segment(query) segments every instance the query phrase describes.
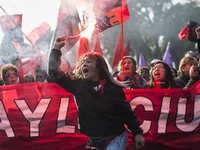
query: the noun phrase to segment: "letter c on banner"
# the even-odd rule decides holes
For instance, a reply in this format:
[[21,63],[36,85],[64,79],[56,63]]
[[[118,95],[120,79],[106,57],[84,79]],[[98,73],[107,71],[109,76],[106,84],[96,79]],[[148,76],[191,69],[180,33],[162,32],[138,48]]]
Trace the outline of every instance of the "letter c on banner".
[[[153,106],[153,105],[152,101],[148,98],[140,96],[138,97],[136,97],[130,101],[130,103],[132,110],[135,110],[136,107],[140,105],[141,105],[143,106],[145,111],[154,111]],[[143,134],[147,133],[147,131],[148,133],[151,127],[151,122],[153,121],[150,121],[144,120],[140,126],[143,130]]]

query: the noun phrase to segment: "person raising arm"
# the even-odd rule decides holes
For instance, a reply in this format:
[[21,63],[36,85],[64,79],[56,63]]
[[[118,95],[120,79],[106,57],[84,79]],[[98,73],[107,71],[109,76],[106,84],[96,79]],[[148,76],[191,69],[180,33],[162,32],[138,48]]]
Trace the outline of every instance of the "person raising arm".
[[132,110],[130,105],[125,96],[123,89],[120,85],[120,83],[113,79],[109,71],[106,63],[103,57],[97,53],[93,52],[88,52],[81,56],[79,60],[77,70],[74,77],[69,73],[65,73],[60,69],[61,57],[62,53],[60,49],[66,44],[67,38],[65,37],[59,37],[56,41],[54,47],[50,53],[49,64],[49,68],[48,72],[51,78],[53,78],[57,84],[58,84],[66,90],[74,95],[77,107],[79,128],[79,133],[88,136],[88,139],[86,149],[92,149],[94,148],[102,150],[114,149],[117,150],[125,150],[127,145],[128,136],[125,130],[124,123],[126,124],[129,129],[135,137],[135,141],[136,149],[145,147],[144,146],[145,141],[142,135],[143,131],[140,127],[140,121]]

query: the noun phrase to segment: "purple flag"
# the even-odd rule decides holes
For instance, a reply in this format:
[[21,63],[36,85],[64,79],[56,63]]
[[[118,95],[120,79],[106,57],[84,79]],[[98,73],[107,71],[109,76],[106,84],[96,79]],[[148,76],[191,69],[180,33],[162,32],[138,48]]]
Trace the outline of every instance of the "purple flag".
[[172,62],[172,57],[170,49],[170,43],[169,41],[165,52],[163,56],[163,61],[171,67],[174,66],[172,64],[173,60]]
[[145,59],[142,53],[140,53],[139,62],[139,68],[142,67],[147,66]]

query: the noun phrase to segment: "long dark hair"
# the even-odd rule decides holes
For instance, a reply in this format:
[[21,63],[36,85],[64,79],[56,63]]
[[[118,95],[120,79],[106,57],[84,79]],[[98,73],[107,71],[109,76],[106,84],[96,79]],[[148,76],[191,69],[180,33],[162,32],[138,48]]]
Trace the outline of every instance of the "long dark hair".
[[88,57],[96,60],[96,69],[97,67],[100,71],[99,70],[99,75],[101,79],[107,79],[107,80],[112,82],[116,84],[121,86],[125,86],[125,85],[113,79],[112,76],[109,71],[107,64],[105,60],[99,53],[95,52],[86,52],[88,53],[84,53],[80,58],[78,61],[77,67],[78,65],[76,72],[75,71],[75,76],[78,78],[82,78],[83,80],[83,75],[81,69],[81,64],[83,60],[87,55]]
[[[167,82],[170,88],[172,88],[176,87],[176,83],[173,76],[169,66],[165,63],[162,61],[158,61],[160,62],[156,62],[154,66],[159,63],[162,63],[165,69],[166,82]],[[149,89],[153,89],[155,86],[154,82],[153,71],[151,74],[151,78],[148,84],[149,84]]]
[[78,67],[76,73],[75,72],[76,77],[80,78],[84,78],[83,77],[81,69],[81,64],[83,60],[87,55],[88,57],[96,60],[96,67],[100,70],[99,73],[100,78],[105,79],[109,79],[110,75],[107,64],[106,63],[104,59],[99,53],[93,52],[86,52],[88,53],[84,53],[80,58],[78,61]]

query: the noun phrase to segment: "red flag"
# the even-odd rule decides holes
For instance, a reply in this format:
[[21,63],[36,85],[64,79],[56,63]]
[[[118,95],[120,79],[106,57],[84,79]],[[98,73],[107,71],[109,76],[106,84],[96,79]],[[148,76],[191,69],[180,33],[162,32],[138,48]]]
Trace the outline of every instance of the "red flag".
[[126,48],[124,56],[131,55],[130,50],[130,41],[129,41]]
[[[21,27],[22,23],[22,14],[16,14],[14,15],[10,15],[9,17],[6,15],[1,16],[0,18],[0,22],[2,30],[4,33],[4,34],[10,30],[16,27],[15,23],[16,24],[20,27]],[[10,20],[12,19],[14,22],[14,23]]]
[[[93,51],[94,52],[98,52],[102,57],[103,55],[100,45],[100,41],[98,36],[96,36],[96,40],[95,45]],[[110,64],[106,58],[104,58],[107,64],[109,71],[110,72],[114,71],[112,70],[114,69],[112,69]]]
[[[54,34],[53,45],[54,43],[54,41],[58,38],[56,37],[64,36],[68,36],[66,37],[78,35],[80,33],[78,25],[80,22],[80,20],[77,9],[75,2],[76,1],[68,0],[62,0],[61,2],[58,16],[57,27]],[[66,45],[62,48],[63,55],[71,49],[76,43],[79,39],[78,38],[74,38],[67,41]]]
[[189,28],[187,24],[182,31],[178,34],[178,37],[182,40],[183,39],[187,40],[189,35]]
[[122,45],[121,39],[122,41],[121,37],[121,33],[120,33],[118,38],[115,50],[114,55],[112,61],[111,67],[114,68],[117,64],[118,66],[119,61],[123,58],[121,58],[122,52],[121,48],[122,49],[121,43]]
[[79,59],[84,53],[89,52],[88,43],[88,39],[86,38],[81,38],[80,40],[78,54],[77,59],[77,63]]
[[93,52],[98,52],[98,53],[102,55],[100,56],[103,56],[102,51],[100,45],[100,41],[98,36],[96,36],[96,41],[94,47]]
[[[41,25],[30,32],[27,37],[30,41],[32,44],[36,46],[40,53],[40,56],[30,44],[26,44],[20,45],[19,49],[18,50],[20,56],[23,60],[22,67],[24,68],[25,74],[31,74],[33,75],[34,70],[36,70],[38,68],[42,68],[46,70],[47,65],[43,62],[45,61],[48,62],[47,52],[48,52],[52,34],[50,25],[44,22]],[[14,47],[18,46],[15,44],[16,46]],[[39,60],[36,60],[37,59]]]
[[[84,53],[89,52],[88,41],[88,39],[84,37],[82,38],[80,38],[79,48],[77,57],[77,61],[78,63],[79,59]],[[85,18],[83,14],[83,21],[81,25],[81,29],[83,29],[81,31],[85,30],[86,26]]]
[[[110,0],[104,0],[98,1],[100,0],[95,0],[94,3],[93,9],[95,13],[97,24],[96,22],[96,27],[94,33],[95,34],[99,32],[103,31],[108,28],[119,24],[121,23],[121,11],[122,9],[123,17],[123,22],[124,22],[130,18],[130,13],[129,15],[128,7],[126,1],[127,0],[115,0],[116,1]],[[122,5],[122,1],[123,1],[123,7]]]
[[45,22],[43,22],[40,26],[31,31],[32,32],[28,34],[27,37],[29,38],[33,45],[36,45],[39,40],[46,34],[48,33],[46,32],[50,32],[51,28],[50,25]]
[[23,36],[22,32],[17,28],[20,27],[21,29],[22,23],[22,15],[16,14],[18,15],[9,15],[11,16],[5,15],[0,17],[0,21],[1,27],[4,33],[4,36],[3,36],[0,48],[0,54],[2,59],[5,64],[11,63],[16,66],[18,66],[18,59],[19,55],[15,47],[16,46],[20,47],[18,46],[22,44],[23,44]]
[[22,66],[24,73],[24,75],[29,74],[35,75],[34,74],[35,70],[39,68],[40,68],[41,64],[40,58],[39,60],[38,57],[32,57],[30,58],[27,60],[27,59],[22,61]]
[[192,21],[189,21],[188,23],[184,28],[178,35],[178,36],[182,41],[182,39],[189,40],[192,42],[197,42],[197,36],[195,30],[199,25],[200,27],[200,24],[196,22]]
[[[31,31],[28,36],[27,36],[29,40],[30,40],[33,45],[35,45],[40,53],[40,55],[33,49],[31,57],[35,57],[42,58],[43,61],[41,61],[40,67],[46,70],[47,64],[46,65],[45,61],[48,62],[48,53],[50,48],[49,46],[51,42],[53,30],[52,32],[51,29],[50,25],[44,22],[40,25],[40,26]],[[20,53],[21,55],[27,52],[27,50],[28,49],[24,48],[28,46],[23,46],[22,48],[21,46]],[[29,57],[26,56],[28,55],[25,55],[26,58],[31,58]],[[33,56],[34,55],[36,56]]]

